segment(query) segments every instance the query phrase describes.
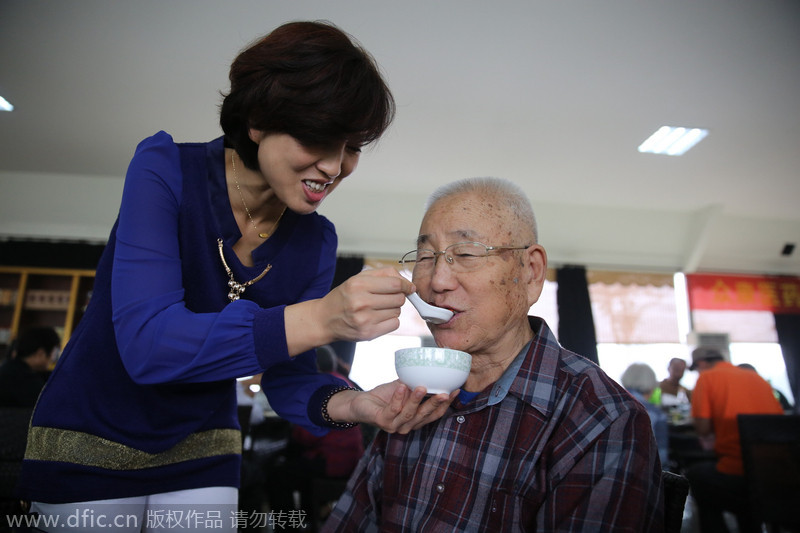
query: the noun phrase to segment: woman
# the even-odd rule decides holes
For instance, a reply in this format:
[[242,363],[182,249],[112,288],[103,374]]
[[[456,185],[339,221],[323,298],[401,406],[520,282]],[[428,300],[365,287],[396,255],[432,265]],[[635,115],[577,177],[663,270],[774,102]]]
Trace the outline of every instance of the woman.
[[234,378],[264,372],[262,383],[271,404],[282,416],[317,433],[366,421],[392,431],[406,432],[442,415],[451,398],[441,395],[422,403],[424,390],[409,391],[396,381],[367,392],[352,390],[337,378],[316,373],[313,348],[337,340],[368,340],[397,328],[400,308],[413,285],[390,269],[359,274],[328,293],[335,267],[336,234],[333,225],[315,212],[320,203],[356,168],[361,147],[379,138],[393,118],[394,102],[372,58],[336,27],[326,23],[297,22],[284,25],[242,52],[230,67],[230,91],[223,100],[220,120],[225,137],[207,143],[177,144],[163,131],[141,142],[128,169],[119,216],[97,269],[92,301],[41,396],[33,418],[20,484],[21,496],[34,502],[31,509],[43,515],[93,516],[86,508],[101,500],[106,516],[114,504],[143,516],[159,506],[177,503],[236,505],[240,454]]

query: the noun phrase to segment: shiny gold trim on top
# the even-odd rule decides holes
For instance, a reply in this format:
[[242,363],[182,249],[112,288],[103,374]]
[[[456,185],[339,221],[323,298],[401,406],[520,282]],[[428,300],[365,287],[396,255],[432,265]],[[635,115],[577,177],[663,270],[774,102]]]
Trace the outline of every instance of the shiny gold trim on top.
[[153,454],[83,432],[45,427],[31,427],[24,459],[33,460],[56,461],[115,470],[135,470],[170,465],[189,460],[206,458],[220,455],[241,453],[241,435],[238,429],[218,429],[192,434],[169,450]]

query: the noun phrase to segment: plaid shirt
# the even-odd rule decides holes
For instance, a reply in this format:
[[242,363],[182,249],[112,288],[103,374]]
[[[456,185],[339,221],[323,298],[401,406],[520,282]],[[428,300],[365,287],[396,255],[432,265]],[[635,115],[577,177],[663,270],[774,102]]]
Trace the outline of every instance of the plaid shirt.
[[649,418],[644,407],[589,360],[563,349],[542,319],[530,317],[531,325],[538,334],[496,383],[465,405],[456,400],[443,418],[407,435],[379,433],[359,464],[323,531],[374,532],[494,532],[517,531],[658,532],[663,530],[663,499],[660,482],[661,468]]

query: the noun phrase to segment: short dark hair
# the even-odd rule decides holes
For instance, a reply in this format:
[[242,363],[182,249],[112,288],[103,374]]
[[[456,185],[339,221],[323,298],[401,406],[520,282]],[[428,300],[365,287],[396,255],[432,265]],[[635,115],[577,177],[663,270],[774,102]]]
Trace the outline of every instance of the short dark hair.
[[221,105],[220,120],[227,145],[234,148],[248,168],[258,170],[257,146],[249,137],[250,128],[271,133],[287,133],[307,146],[325,146],[345,140],[361,146],[377,140],[393,121],[395,109],[394,99],[372,56],[349,36],[329,22],[293,22],[282,25],[241,52],[232,63],[229,75],[231,86]]
[[16,357],[23,359],[27,358],[34,354],[41,348],[49,355],[55,347],[60,345],[60,337],[52,327],[32,327],[23,332],[16,341],[15,347]]

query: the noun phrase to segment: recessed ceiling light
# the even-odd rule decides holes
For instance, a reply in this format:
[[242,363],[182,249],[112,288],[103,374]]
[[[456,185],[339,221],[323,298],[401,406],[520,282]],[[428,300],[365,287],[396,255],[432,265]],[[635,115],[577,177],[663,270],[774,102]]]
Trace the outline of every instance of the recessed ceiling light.
[[705,137],[708,133],[706,129],[678,127],[662,126],[638,147],[638,152],[670,155],[677,156],[682,155]]
[[4,98],[0,95],[0,111],[12,111],[14,108],[14,106]]

